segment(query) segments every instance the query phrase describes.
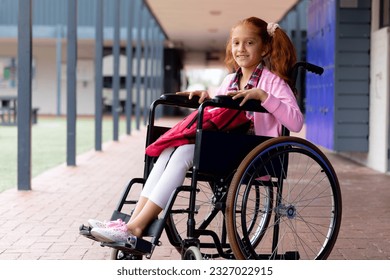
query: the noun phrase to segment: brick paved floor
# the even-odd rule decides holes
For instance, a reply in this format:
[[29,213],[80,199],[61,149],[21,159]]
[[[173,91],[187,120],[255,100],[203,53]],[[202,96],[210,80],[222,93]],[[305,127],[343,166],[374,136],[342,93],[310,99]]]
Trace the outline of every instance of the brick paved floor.
[[[0,258],[9,260],[24,259],[32,260],[39,259],[70,259],[74,260],[87,259],[99,260],[110,258],[110,249],[101,247],[98,243],[80,236],[77,228],[89,218],[109,219],[118,201],[123,187],[129,179],[142,176],[145,139],[145,129],[131,133],[133,135],[122,137],[119,141],[105,144],[102,152],[91,151],[77,157],[77,167],[58,166],[32,179],[32,191],[18,191],[13,189],[0,193]],[[341,185],[343,198],[343,219],[338,241],[329,259],[344,259],[355,260],[375,259],[390,260],[390,176],[376,172],[333,153],[327,153],[338,174]],[[180,259],[179,255],[168,243],[164,233],[161,247],[157,247],[151,259]]]

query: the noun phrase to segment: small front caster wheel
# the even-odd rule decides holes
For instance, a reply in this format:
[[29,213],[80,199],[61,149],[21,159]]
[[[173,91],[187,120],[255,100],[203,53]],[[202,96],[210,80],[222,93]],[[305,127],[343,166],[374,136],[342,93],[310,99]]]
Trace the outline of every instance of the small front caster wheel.
[[182,256],[182,259],[185,260],[202,260],[203,258],[201,253],[198,247],[194,246],[192,246],[188,248]]
[[110,259],[113,260],[142,260],[142,255],[131,254],[126,252],[124,252],[121,250],[116,249],[112,249]]

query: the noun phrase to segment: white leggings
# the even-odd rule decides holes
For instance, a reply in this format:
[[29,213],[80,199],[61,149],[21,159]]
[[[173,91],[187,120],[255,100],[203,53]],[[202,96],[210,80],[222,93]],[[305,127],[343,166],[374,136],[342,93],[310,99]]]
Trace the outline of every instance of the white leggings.
[[141,196],[149,199],[163,209],[164,209],[171,195],[175,189],[183,184],[186,173],[193,165],[193,160],[195,144],[186,144],[188,145],[183,145],[176,148],[168,148],[163,151],[157,160],[147,180],[141,193]]

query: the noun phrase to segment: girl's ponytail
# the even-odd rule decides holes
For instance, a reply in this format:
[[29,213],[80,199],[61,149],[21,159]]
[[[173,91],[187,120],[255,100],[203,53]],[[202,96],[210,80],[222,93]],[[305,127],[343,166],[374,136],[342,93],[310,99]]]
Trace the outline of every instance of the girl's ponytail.
[[289,84],[291,88],[294,88],[293,82],[295,82],[291,80],[291,71],[297,60],[295,48],[290,39],[287,35],[282,29],[278,27],[274,31],[270,39],[270,50],[269,55],[266,60],[266,63],[270,70],[272,71],[283,79]]

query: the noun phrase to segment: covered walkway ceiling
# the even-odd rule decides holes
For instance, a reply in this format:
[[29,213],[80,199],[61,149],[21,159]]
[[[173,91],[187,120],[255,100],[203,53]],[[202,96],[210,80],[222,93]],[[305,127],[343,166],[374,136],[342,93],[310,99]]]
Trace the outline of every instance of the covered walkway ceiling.
[[204,0],[146,0],[146,1],[168,36],[170,41],[170,45],[174,47],[182,48],[186,51],[203,51],[207,52],[220,51],[224,50],[227,38],[231,28],[237,21],[246,17],[255,16],[263,19],[268,22],[272,21],[275,22],[279,21],[289,9],[293,7],[300,0]]

